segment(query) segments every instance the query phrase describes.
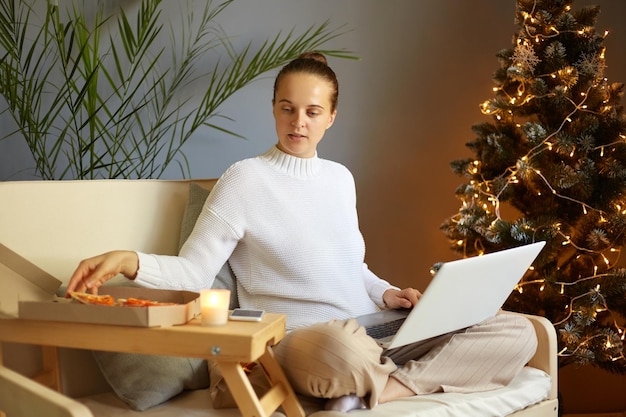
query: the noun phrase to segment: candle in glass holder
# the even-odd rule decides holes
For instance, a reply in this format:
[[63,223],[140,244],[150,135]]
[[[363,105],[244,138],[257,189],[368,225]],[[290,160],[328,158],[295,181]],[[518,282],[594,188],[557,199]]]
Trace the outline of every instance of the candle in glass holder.
[[228,319],[230,296],[230,290],[226,289],[206,289],[200,291],[201,313],[201,324],[204,326],[215,326],[224,325],[227,323]]

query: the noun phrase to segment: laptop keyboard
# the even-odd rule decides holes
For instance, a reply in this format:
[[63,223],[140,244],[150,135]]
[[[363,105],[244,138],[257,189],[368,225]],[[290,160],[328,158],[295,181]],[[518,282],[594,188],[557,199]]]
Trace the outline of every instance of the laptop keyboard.
[[371,326],[366,328],[366,333],[371,337],[375,339],[379,339],[394,335],[403,323],[405,319],[404,317],[400,318],[383,323]]

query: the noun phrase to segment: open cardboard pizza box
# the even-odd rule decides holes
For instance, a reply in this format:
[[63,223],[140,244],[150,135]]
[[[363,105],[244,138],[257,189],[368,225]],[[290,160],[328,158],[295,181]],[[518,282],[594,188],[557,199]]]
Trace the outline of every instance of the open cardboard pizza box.
[[54,321],[63,321],[148,327],[167,326],[183,324],[201,314],[199,293],[188,291],[164,290],[119,286],[101,286],[98,294],[109,294],[116,299],[125,298],[137,298],[160,302],[175,303],[175,305],[142,307],[92,305],[83,304],[55,295],[63,283],[1,243],[0,246],[0,315],[8,317]]
[[3,317],[17,317],[18,313],[18,305],[19,301],[40,301],[49,300],[62,284],[62,282],[27,260],[3,244],[0,244],[0,315]]
[[148,327],[163,327],[184,324],[201,313],[199,293],[187,291],[163,290],[132,287],[117,287],[105,285],[99,288],[99,294],[110,294],[114,299],[131,298],[136,298],[159,302],[174,303],[174,305],[141,307],[127,306],[114,306],[85,304],[63,297],[54,297],[48,301],[25,301],[19,303],[19,318],[58,321],[63,321]]

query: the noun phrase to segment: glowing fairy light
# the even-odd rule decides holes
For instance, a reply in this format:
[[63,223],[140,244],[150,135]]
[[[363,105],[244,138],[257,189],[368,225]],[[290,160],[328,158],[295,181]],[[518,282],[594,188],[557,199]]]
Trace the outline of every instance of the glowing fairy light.
[[[545,175],[533,165],[545,164],[542,153],[558,151],[560,160],[570,158],[584,158],[589,154],[619,158],[618,153],[626,142],[626,130],[609,133],[606,142],[594,145],[590,140],[577,141],[574,147],[569,140],[570,128],[578,129],[587,121],[578,117],[583,114],[587,117],[605,117],[617,109],[612,103],[611,85],[600,75],[593,78],[585,91],[580,92],[578,80],[583,72],[603,69],[606,47],[581,56],[584,65],[574,64],[564,65],[550,73],[534,74],[535,66],[524,68],[539,43],[555,37],[562,31],[584,37],[583,41],[595,39],[595,31],[592,27],[570,28],[551,26],[536,10],[541,2],[536,0],[532,11],[518,11],[526,28],[518,33],[514,42],[519,47],[509,63],[512,80],[488,88],[493,91],[494,97],[479,104],[482,113],[491,116],[493,122],[503,121],[507,127],[514,126],[532,149],[511,158],[518,158],[499,175],[490,180],[492,167],[477,160],[466,160],[464,170],[470,185],[461,199],[463,206],[481,214],[479,235],[489,226],[487,233],[501,234],[500,222],[506,223],[500,215],[500,204],[504,204],[511,192],[523,191],[525,198],[536,199],[539,205],[544,200],[557,207],[556,199],[574,203],[575,216],[594,217],[582,221],[604,223],[599,228],[609,231],[616,215],[626,215],[626,198],[618,202],[603,202],[604,206],[596,208],[589,202],[562,191],[565,187],[558,183],[560,177],[548,167],[544,168]],[[602,314],[610,307],[603,305],[604,295],[596,283],[606,277],[612,277],[611,262],[618,264],[622,248],[614,248],[610,242],[601,250],[580,238],[566,235],[559,224],[551,222],[530,227],[535,234],[544,233],[543,228],[553,235],[552,250],[567,252],[567,259],[550,271],[551,277],[556,277],[563,272],[568,282],[546,280],[544,267],[528,267],[534,280],[517,283],[514,291],[522,298],[531,296],[550,297],[560,293],[558,310],[565,306],[567,317],[555,325],[576,324],[579,316]],[[559,355],[576,357],[585,355],[585,349],[612,349],[602,360],[625,360],[624,355],[613,351],[618,341],[616,333],[609,339],[605,333],[569,343],[559,351]],[[523,107],[528,102],[553,98],[569,102],[564,114],[558,116],[561,123],[544,125],[537,122],[529,122]],[[484,252],[480,236],[475,242],[457,238],[459,234],[450,241],[462,251]],[[555,91],[530,89],[534,77],[546,80],[546,87]],[[454,222],[469,227],[469,215],[460,215]],[[615,322],[612,328],[624,341],[625,329]],[[604,244],[604,240],[610,238],[610,232],[604,236],[600,232],[593,238]],[[581,291],[579,283],[593,282],[595,286]],[[608,283],[602,286],[607,293],[612,290]],[[573,7],[566,5],[560,10],[570,11]],[[589,299],[593,306],[581,305]],[[527,188],[516,185],[521,182],[526,183]],[[605,320],[611,320],[612,310]],[[494,215],[486,216],[490,209]],[[568,327],[561,330],[569,334]]]

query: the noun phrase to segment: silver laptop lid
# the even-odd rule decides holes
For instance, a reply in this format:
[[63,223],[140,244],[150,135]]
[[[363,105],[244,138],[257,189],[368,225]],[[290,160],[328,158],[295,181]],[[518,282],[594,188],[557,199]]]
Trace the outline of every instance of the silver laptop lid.
[[419,341],[477,324],[497,314],[515,286],[525,273],[544,246],[544,241],[474,257],[444,263],[424,292],[420,300],[411,312],[387,348],[392,348]]

